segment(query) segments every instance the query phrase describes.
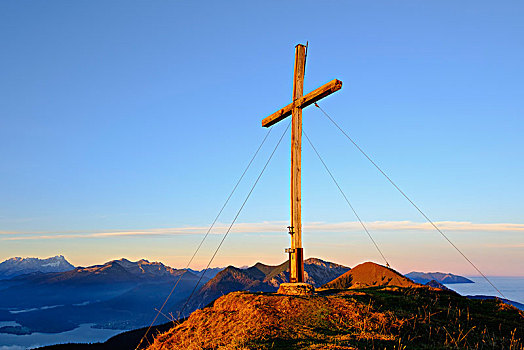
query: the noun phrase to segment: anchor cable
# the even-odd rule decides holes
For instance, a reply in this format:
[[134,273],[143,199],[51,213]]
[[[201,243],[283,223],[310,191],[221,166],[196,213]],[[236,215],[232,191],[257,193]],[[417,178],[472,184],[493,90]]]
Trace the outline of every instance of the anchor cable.
[[192,256],[186,266],[184,270],[176,282],[160,308],[156,309],[157,313],[143,336],[135,349],[136,350],[138,349],[147,335],[160,314],[163,314],[162,311],[177,287],[184,274],[187,272],[190,265],[199,251],[210,232],[215,225],[233,195],[258,154],[260,150],[265,143],[267,139],[271,132],[272,128],[270,128],[259,146],[236,183],[232,190],[213,221],[203,238],[200,242]]
[[306,133],[303,128],[303,134],[323,165],[325,169],[328,173],[340,192],[351,209],[365,231],[369,237],[379,253],[385,262],[387,267],[391,267],[381,250],[363,222],[346,195],[336,180],[332,173],[329,169],[321,156]]
[[276,145],[265,164],[257,178],[253,184],[250,190],[227,230],[208,263],[206,267],[202,273],[197,283],[190,294],[182,308],[178,313],[183,316],[184,311],[199,285],[202,279],[209,268],[214,259],[222,245],[227,237],[240,214],[255,188],[266,169],[282,140],[285,135],[289,129],[291,122],[290,122],[284,131]]
[[451,241],[443,231],[439,229],[437,225],[425,214],[397,185],[363,150],[332,118],[329,114],[324,111],[317,103],[313,103],[342,133],[375,167],[400,193],[404,197],[445,239],[484,279],[504,298],[507,299],[505,295],[491,282],[485,274],[481,272],[479,268]]

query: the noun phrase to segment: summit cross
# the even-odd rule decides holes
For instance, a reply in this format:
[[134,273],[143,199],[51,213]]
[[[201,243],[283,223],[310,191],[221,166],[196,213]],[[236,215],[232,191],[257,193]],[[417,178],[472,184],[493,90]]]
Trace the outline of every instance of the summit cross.
[[295,48],[294,81],[293,86],[292,102],[288,105],[262,120],[262,127],[269,127],[278,122],[292,115],[291,150],[291,223],[288,228],[291,236],[291,248],[285,250],[289,253],[290,275],[290,283],[299,283],[304,282],[304,260],[301,233],[302,233],[301,212],[301,155],[302,133],[302,109],[335,92],[341,89],[342,85],[341,81],[335,79],[303,96],[303,85],[305,72],[306,46],[299,44]]

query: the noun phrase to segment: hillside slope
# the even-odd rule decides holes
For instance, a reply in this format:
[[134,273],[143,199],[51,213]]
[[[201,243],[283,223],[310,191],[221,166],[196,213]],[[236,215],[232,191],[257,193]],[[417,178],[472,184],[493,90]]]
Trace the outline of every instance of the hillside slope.
[[373,287],[391,285],[403,287],[414,287],[419,285],[390,268],[371,262],[365,262],[355,267],[351,270],[323,286],[325,288],[334,288],[338,289],[357,288]]
[[388,286],[335,292],[327,290],[314,296],[302,297],[262,293],[235,292],[217,299],[212,306],[196,311],[186,320],[157,338],[147,350],[212,349],[220,348],[229,349],[363,349],[367,348],[390,349],[398,348],[423,349],[470,348],[522,349],[522,339],[524,335],[523,313],[515,308],[496,300],[484,301],[470,300],[454,293],[425,287],[409,288]]

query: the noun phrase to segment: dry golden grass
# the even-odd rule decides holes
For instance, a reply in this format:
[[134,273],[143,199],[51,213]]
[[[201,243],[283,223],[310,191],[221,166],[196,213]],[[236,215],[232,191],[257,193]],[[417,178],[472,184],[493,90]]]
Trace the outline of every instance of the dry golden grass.
[[522,349],[523,323],[523,313],[498,301],[481,301],[469,300],[452,293],[428,288],[394,288],[388,287],[346,291],[325,291],[313,296],[290,296],[265,293],[234,292],[220,298],[211,306],[195,312],[185,321],[158,337],[148,350],[203,349],[367,349],[431,349],[435,348],[510,349]]

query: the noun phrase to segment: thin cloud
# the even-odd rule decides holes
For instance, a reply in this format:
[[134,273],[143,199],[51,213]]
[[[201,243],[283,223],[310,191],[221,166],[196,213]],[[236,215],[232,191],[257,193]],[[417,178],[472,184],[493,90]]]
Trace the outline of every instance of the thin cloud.
[[[172,228],[156,228],[139,230],[88,232],[24,232],[0,231],[0,240],[37,240],[60,239],[101,238],[120,237],[146,237],[156,236],[163,237],[167,236],[205,234],[209,228],[205,226],[187,226]],[[524,232],[524,224],[500,223],[479,223],[452,221],[444,221],[435,223],[442,231],[468,232]],[[375,221],[365,223],[366,227],[372,231],[430,231],[434,230],[431,224],[408,221]],[[288,221],[268,221],[255,223],[238,223],[231,228],[231,233],[272,233],[283,232],[287,230]],[[336,223],[310,222],[303,225],[303,231],[308,232],[337,232],[358,231],[363,230],[359,222],[340,222]],[[215,234],[224,234],[230,226],[219,222],[210,233]]]
[[510,248],[519,249],[524,248],[524,243],[520,243],[515,244],[510,243],[506,244],[485,244],[486,247],[493,248]]
[[[447,231],[463,231],[476,232],[481,231],[490,232],[513,231],[513,232],[524,231],[524,224],[498,223],[482,223],[478,224],[470,222],[448,221],[434,222],[439,229]],[[413,230],[422,231],[435,230],[433,226],[429,223],[420,223],[409,221],[377,221],[364,223],[369,230],[380,231],[392,231]],[[339,231],[361,229],[360,223],[356,222],[342,222],[340,223],[314,223],[303,225],[306,227],[310,227],[315,230],[335,231]]]

